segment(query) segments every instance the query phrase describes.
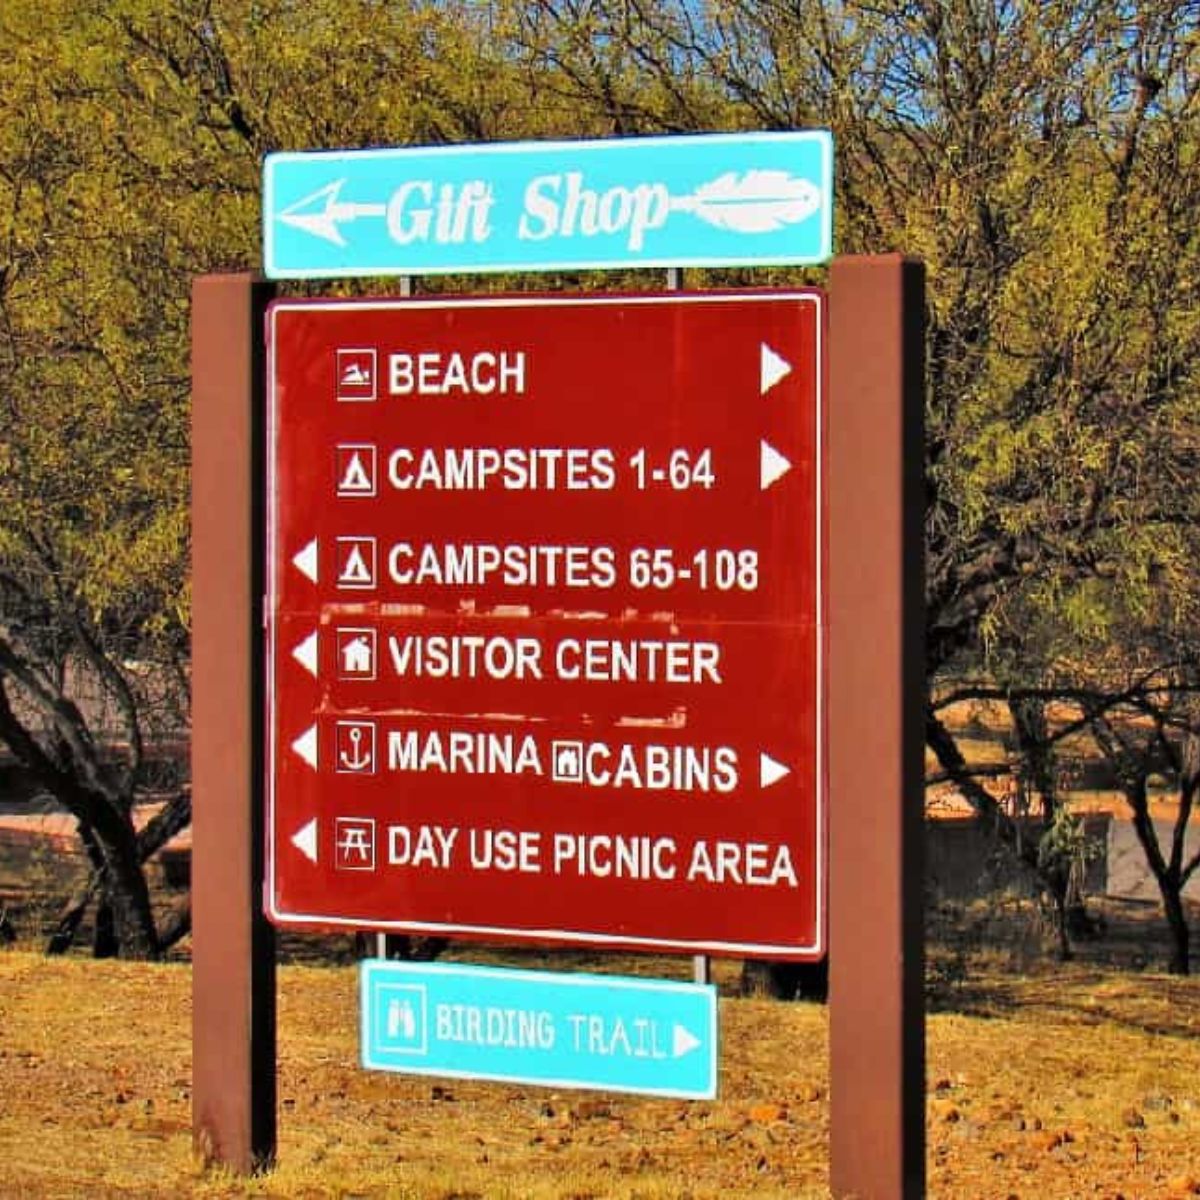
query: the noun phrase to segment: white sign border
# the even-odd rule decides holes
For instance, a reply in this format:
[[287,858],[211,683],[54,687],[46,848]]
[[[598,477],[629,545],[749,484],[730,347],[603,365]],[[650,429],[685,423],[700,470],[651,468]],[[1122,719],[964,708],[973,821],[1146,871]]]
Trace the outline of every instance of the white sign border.
[[[267,313],[266,562],[263,619],[266,633],[264,661],[266,709],[264,730],[265,810],[264,911],[274,924],[301,928],[318,926],[405,934],[452,935],[536,942],[552,941],[593,947],[682,954],[712,953],[734,956],[784,956],[814,962],[828,953],[828,784],[826,732],[826,588],[825,401],[825,342],[826,294],[818,289],[755,290],[640,294],[555,295],[355,299],[337,300],[282,300],[274,302]],[[286,911],[275,905],[277,844],[275,816],[276,752],[279,742],[274,691],[275,665],[280,654],[275,608],[284,564],[275,541],[278,499],[275,484],[278,432],[275,323],[278,314],[293,311],[409,311],[416,309],[599,307],[699,303],[760,303],[783,301],[813,304],[816,310],[816,389],[812,416],[815,447],[817,645],[814,690],[816,810],[815,941],[805,944],[739,942],[702,939],[643,937],[552,928],[521,929],[499,926],[361,918]]]

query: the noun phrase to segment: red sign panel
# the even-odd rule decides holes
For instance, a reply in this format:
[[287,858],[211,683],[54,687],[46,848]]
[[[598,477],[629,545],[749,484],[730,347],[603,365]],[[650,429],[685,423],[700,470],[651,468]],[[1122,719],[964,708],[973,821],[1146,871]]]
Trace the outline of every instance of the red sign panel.
[[816,957],[824,952],[825,886],[821,628],[823,296],[804,292],[275,303],[269,313],[267,909],[277,923],[513,937],[696,952]]

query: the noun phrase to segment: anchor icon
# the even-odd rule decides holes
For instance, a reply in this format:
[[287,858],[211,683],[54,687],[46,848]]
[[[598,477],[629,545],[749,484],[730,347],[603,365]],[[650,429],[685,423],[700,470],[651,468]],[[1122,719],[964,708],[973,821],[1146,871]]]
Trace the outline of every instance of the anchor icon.
[[375,769],[375,724],[370,722],[350,722],[342,721],[337,723],[336,730],[337,754],[335,770],[339,773],[373,773]]

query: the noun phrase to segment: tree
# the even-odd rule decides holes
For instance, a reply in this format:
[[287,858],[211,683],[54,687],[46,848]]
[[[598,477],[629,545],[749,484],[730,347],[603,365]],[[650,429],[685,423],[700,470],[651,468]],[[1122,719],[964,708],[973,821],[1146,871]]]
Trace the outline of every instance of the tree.
[[[1131,814],[1134,830],[1160,894],[1172,941],[1169,970],[1177,975],[1190,973],[1190,932],[1182,893],[1200,866],[1200,849],[1188,844],[1188,833],[1200,786],[1200,713],[1195,702],[1200,681],[1193,663],[1168,670],[1157,671],[1154,677],[1133,687],[1123,703],[1093,714],[1090,721],[1093,737],[1112,768]],[[1151,808],[1151,781],[1157,775],[1175,789],[1176,804],[1165,847]]]
[[494,41],[491,16],[472,3],[305,0],[10,0],[0,11],[0,42],[8,52],[0,92],[0,650],[0,740],[79,822],[79,835],[93,871],[84,889],[67,900],[52,946],[68,945],[89,907],[95,911],[99,950],[153,957],[189,927],[186,908],[157,923],[143,869],[149,857],[190,820],[191,791],[177,783],[167,790],[160,816],[139,829],[138,808],[152,788],[152,746],[185,732],[188,718],[188,349],[190,280],[200,271],[250,269],[258,262],[260,161],[269,150],[497,138],[535,130],[545,113]]
[[182,370],[182,299],[163,247],[170,235],[150,218],[160,204],[116,151],[131,131],[118,123],[119,96],[112,91],[97,12],[78,5],[14,4],[0,13],[0,32],[11,59],[0,87],[0,206],[6,233],[0,282],[0,600],[0,737],[45,789],[75,816],[93,873],[83,893],[67,902],[53,945],[69,942],[89,901],[96,899],[97,951],[149,957],[186,928],[186,913],[160,931],[155,923],[142,865],[190,816],[188,791],[175,787],[158,818],[138,831],[133,803],[147,781],[147,743],[157,735],[178,732],[186,713],[186,379]]
[[[0,385],[4,504],[0,517],[0,736],[80,818],[123,953],[153,953],[162,936],[147,918],[139,860],[156,838],[134,834],[133,807],[145,789],[145,746],[155,727],[186,721],[187,294],[193,273],[257,263],[259,162],[269,150],[563,135],[829,126],[837,138],[837,239],[843,252],[901,250],[921,254],[930,266],[927,480],[929,743],[945,774],[1015,842],[1015,829],[944,723],[940,698],[957,680],[988,679],[1012,694],[1065,687],[1088,648],[1113,637],[1132,651],[1139,644],[1126,617],[1166,609],[1182,630],[1196,615],[1195,441],[1200,314],[1195,213],[1200,205],[1200,2],[932,0],[800,4],[771,0],[489,0],[38,0],[7,0],[0,23],[10,62],[0,85]],[[1014,707],[1013,763],[1051,815],[1060,804],[1036,711]],[[168,810],[186,821],[187,793],[178,789]]]
[[[1166,592],[1176,617],[1194,613],[1197,600],[1194,468],[1200,326],[1195,292],[1200,248],[1192,215],[1200,202],[1200,5],[1066,0],[1027,5],[1004,0],[916,0],[910,3],[793,4],[719,0],[702,7],[685,2],[543,0],[528,7],[522,44],[576,106],[604,114],[615,130],[830,127],[836,144],[837,238],[842,252],[899,250],[923,256],[929,267],[927,449],[928,745],[947,776],[1012,846],[1020,842],[1014,822],[963,755],[943,717],[938,695],[962,677],[1000,678],[1005,689],[1039,687],[1049,674],[1069,689],[1072,652],[1102,640],[1120,613]],[[1058,806],[1044,749],[1015,707],[1010,768],[1036,784],[1051,819]],[[1025,859],[1062,908],[1063,874],[1033,848]]]

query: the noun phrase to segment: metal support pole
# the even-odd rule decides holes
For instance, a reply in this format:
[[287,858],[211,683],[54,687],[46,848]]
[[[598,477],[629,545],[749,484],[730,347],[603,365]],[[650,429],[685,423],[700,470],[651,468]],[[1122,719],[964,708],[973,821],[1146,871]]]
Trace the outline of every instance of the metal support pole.
[[[693,960],[693,981],[698,984],[708,984],[712,982],[711,959],[706,955],[694,955]],[[667,267],[665,273],[665,289],[670,292],[683,291],[683,267]]]
[[922,879],[924,654],[923,539],[924,268],[920,262],[887,256],[835,259],[830,273],[829,390],[829,667],[831,1188],[834,1197],[867,1200],[918,1200],[925,1186]]
[[[393,940],[392,936],[379,931],[375,936],[375,951],[376,957],[385,961],[391,957],[390,950]],[[403,275],[398,278],[399,293],[402,298],[410,298],[414,293],[414,277],[410,275]]]
[[193,550],[192,737],[193,836],[192,873],[193,1051],[193,1135],[202,1157],[246,1174],[272,1161],[276,1144],[276,1035],[275,936],[263,913],[262,692],[263,515],[262,462],[263,317],[273,287],[246,274],[199,277],[192,288],[192,528]]

